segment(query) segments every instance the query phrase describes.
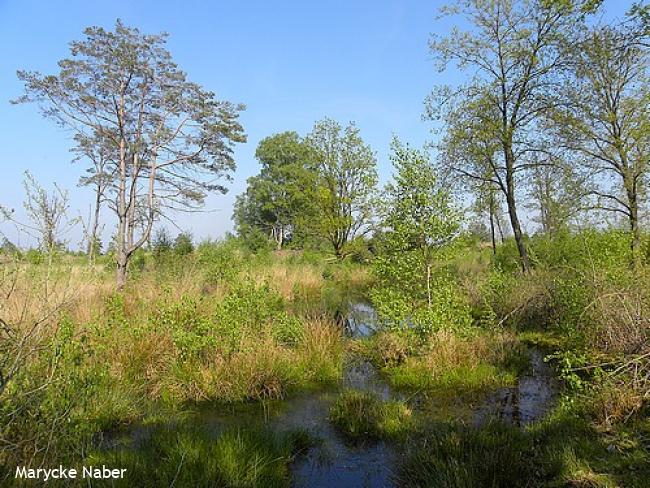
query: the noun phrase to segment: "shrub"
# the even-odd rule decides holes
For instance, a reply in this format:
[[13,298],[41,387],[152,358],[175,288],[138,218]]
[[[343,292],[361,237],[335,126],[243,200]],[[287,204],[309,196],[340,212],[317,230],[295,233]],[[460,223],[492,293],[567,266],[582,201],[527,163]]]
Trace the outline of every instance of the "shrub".
[[406,290],[401,290],[391,287],[376,287],[370,293],[372,302],[382,323],[391,330],[413,330],[423,337],[442,329],[451,330],[461,330],[470,326],[472,322],[471,310],[459,286],[449,277],[439,276],[434,279],[431,286],[431,303],[416,301],[412,295]]
[[178,234],[174,241],[173,250],[176,255],[183,256],[190,254],[194,251],[194,245],[192,241],[192,235],[186,232]]
[[201,357],[208,349],[216,347],[217,338],[212,334],[213,326],[209,319],[199,312],[197,300],[187,296],[183,296],[180,301],[171,303],[161,302],[158,308],[151,317],[152,325],[156,328],[170,331],[175,345],[179,352],[181,359],[187,359],[191,357]]
[[36,249],[29,249],[24,255],[25,260],[32,265],[37,265],[43,263],[44,259],[44,254],[40,251]]
[[215,284],[233,281],[242,269],[243,262],[243,258],[235,240],[228,241],[214,242],[207,241],[200,244],[197,249],[198,259],[199,264],[204,268],[205,280],[207,284]]

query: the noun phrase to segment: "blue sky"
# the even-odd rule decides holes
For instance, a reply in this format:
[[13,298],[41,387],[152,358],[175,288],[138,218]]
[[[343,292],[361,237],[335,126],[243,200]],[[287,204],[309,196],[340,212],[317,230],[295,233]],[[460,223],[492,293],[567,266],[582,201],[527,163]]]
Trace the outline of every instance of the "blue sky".
[[[259,170],[253,154],[259,140],[275,132],[294,130],[305,135],[317,119],[327,116],[344,123],[355,120],[363,137],[377,153],[382,182],[391,176],[387,150],[393,133],[417,147],[430,139],[431,124],[421,120],[424,98],[435,85],[458,82],[460,75],[452,70],[438,74],[426,46],[431,32],[444,33],[451,27],[448,20],[435,20],[440,6],[448,2],[407,0],[345,1],[211,1],[62,1],[0,0],[0,137],[2,176],[0,180],[0,203],[21,212],[23,172],[28,169],[48,189],[54,181],[71,192],[71,213],[87,215],[91,194],[75,185],[84,168],[71,162],[69,134],[41,116],[36,105],[10,105],[9,100],[23,93],[15,74],[17,69],[37,70],[46,73],[56,72],[56,61],[68,55],[68,42],[81,38],[84,27],[97,24],[111,29],[117,17],[147,33],[169,32],[168,47],[179,66],[195,81],[215,92],[221,98],[248,105],[241,117],[249,142],[236,148],[237,170],[227,195],[209,197],[204,214],[174,216],[177,225],[200,239],[221,236],[232,227],[231,216],[234,197],[244,190],[246,179]],[[629,2],[608,1],[610,15],[623,15]],[[18,237],[15,230],[4,224],[0,230],[14,240]],[[81,232],[77,230],[67,236],[75,247]],[[23,234],[19,239],[22,246],[31,243]],[[112,220],[106,223],[111,232]]]

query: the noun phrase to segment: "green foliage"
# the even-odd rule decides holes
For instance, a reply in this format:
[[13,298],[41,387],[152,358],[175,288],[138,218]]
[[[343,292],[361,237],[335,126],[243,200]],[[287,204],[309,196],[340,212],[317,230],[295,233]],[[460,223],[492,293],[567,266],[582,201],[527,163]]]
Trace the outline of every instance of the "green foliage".
[[172,249],[173,243],[171,237],[168,232],[164,227],[157,230],[153,238],[152,243],[152,248],[154,257],[158,260],[162,258],[168,254]]
[[151,318],[153,327],[171,330],[174,345],[178,348],[182,360],[202,355],[208,348],[214,348],[217,343],[216,337],[211,334],[213,325],[205,316],[200,313],[196,299],[185,296],[180,301],[170,303],[166,300],[163,300]]
[[431,297],[430,306],[415,302],[411,290],[402,290],[387,286],[370,290],[371,299],[381,321],[388,329],[395,330],[411,329],[423,337],[443,329],[460,331],[472,325],[471,311],[467,302],[462,295],[460,287],[450,277],[438,276],[431,281]]
[[337,257],[343,257],[344,246],[369,224],[372,216],[373,198],[378,179],[376,167],[376,159],[371,149],[360,137],[358,128],[352,123],[344,128],[334,120],[326,118],[316,122],[311,133],[305,138],[312,152],[316,171],[316,190],[313,196],[317,209],[316,220],[310,224],[315,233],[328,241]]
[[445,248],[455,236],[459,227],[459,216],[452,203],[449,193],[438,185],[435,171],[424,153],[403,146],[394,139],[392,157],[396,172],[393,183],[388,185],[385,192],[387,196],[382,224],[384,230],[378,238],[378,255],[374,261],[373,271],[378,283],[371,293],[372,300],[381,319],[391,328],[413,328],[423,335],[445,328],[462,328],[470,325],[469,310],[452,278],[434,269],[435,261],[443,258]]
[[218,242],[205,241],[200,244],[197,249],[198,261],[204,271],[206,283],[214,284],[233,281],[242,269],[243,262],[243,258],[236,240],[226,240]]
[[342,251],[344,255],[354,263],[363,264],[368,264],[372,261],[373,257],[371,250],[369,249],[368,242],[363,236],[357,236],[345,245]]
[[25,259],[29,264],[33,265],[37,265],[43,263],[45,259],[45,254],[40,251],[36,249],[29,249],[25,254]]
[[259,286],[251,282],[244,281],[233,285],[229,294],[219,304],[214,316],[215,328],[219,335],[226,340],[228,350],[232,351],[237,350],[244,337],[252,333],[258,333],[265,328],[269,327],[274,338],[280,342],[289,345],[295,345],[300,339],[303,332],[303,326],[300,320],[287,314],[283,298],[272,290],[267,282]]
[[129,270],[132,275],[143,271],[145,267],[146,263],[146,252],[141,248],[134,252],[129,263]]
[[262,167],[259,175],[249,178],[246,192],[237,198],[234,211],[234,218],[238,234],[253,248],[263,247],[262,235],[274,242],[277,249],[281,249],[286,240],[297,241],[304,231],[300,228],[315,218],[314,207],[314,175],[311,151],[307,144],[294,132],[283,132],[263,139],[257,147],[256,156]]
[[194,250],[194,246],[191,234],[184,232],[178,234],[174,241],[173,249],[174,253],[180,256],[185,256],[191,254]]

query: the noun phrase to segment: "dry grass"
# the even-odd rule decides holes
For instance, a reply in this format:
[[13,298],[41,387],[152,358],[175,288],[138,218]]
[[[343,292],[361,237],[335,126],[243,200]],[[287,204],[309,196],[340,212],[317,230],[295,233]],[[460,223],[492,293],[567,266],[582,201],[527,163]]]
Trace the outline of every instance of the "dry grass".
[[243,275],[252,279],[257,285],[267,282],[271,285],[271,287],[287,300],[292,300],[298,290],[307,291],[312,290],[320,290],[323,279],[321,266],[309,266],[302,264],[292,264],[285,261],[275,262],[265,267],[259,267],[243,272]]
[[[168,391],[174,397],[181,401],[215,400],[229,402],[283,398],[292,388],[336,380],[341,375],[342,347],[340,332],[330,320],[312,320],[305,328],[304,337],[296,347],[290,347],[280,344],[268,335],[244,338],[237,352],[229,355],[222,354],[218,348],[208,352],[205,359],[176,364],[172,369],[152,378],[155,387],[148,389],[153,392]],[[160,352],[149,356],[148,365],[157,365],[156,358],[160,358]],[[162,371],[153,366],[152,371]]]
[[461,337],[449,331],[442,330],[432,335],[427,346],[427,351],[424,357],[428,368],[433,372],[439,371],[441,372],[461,366],[466,366],[470,369],[481,363],[497,364],[504,362],[511,353],[519,348],[518,340],[513,333],[505,331],[492,334],[481,334],[469,337]]
[[[448,331],[439,331],[431,336],[427,342],[405,357],[403,351],[403,343],[396,347],[394,341],[390,341],[391,348],[380,353],[385,359],[396,355],[396,350],[400,356],[400,360],[386,363],[384,369],[394,386],[435,391],[436,395],[443,397],[448,394],[456,396],[460,394],[471,396],[481,394],[491,389],[511,384],[515,380],[517,372],[523,367],[522,352],[514,335],[506,332],[494,333],[481,333],[467,337],[463,337]],[[384,340],[383,345],[389,343]]]

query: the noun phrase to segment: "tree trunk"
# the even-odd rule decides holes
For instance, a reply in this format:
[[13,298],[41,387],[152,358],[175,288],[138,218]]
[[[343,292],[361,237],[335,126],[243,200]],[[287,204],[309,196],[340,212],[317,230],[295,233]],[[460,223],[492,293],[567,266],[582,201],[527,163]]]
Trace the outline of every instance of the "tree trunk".
[[636,190],[636,186],[633,182],[627,181],[625,183],[628,200],[629,212],[628,216],[629,218],[629,224],[631,235],[630,247],[632,252],[632,260],[635,267],[640,264],[640,243],[641,239],[638,218],[638,198]]
[[94,214],[90,235],[90,239],[88,247],[88,254],[89,264],[93,264],[95,256],[96,249],[95,248],[97,240],[97,235],[99,226],[99,222],[101,203],[101,191],[98,185],[96,190],[96,194]]
[[494,209],[494,198],[493,194],[490,194],[489,205],[489,215],[490,225],[491,239],[493,254],[496,255],[496,238],[495,234]]
[[128,268],[128,257],[126,253],[122,252],[118,253],[117,260],[116,258],[117,264],[116,278],[117,286],[118,290],[123,290],[127,280]]
[[284,228],[281,224],[278,228],[276,239],[277,244],[276,246],[276,250],[279,251],[282,249],[284,238]]
[[508,211],[513,232],[515,240],[521,261],[522,271],[526,273],[530,270],[530,265],[527,250],[524,241],[520,223],[517,213],[515,199],[508,194],[507,199]]
[[523,236],[519,219],[517,214],[514,181],[514,155],[512,151],[511,143],[506,142],[504,148],[506,163],[506,198],[509,216],[515,240],[520,258],[520,263],[524,274],[530,270],[529,259]]
[[498,231],[500,238],[501,244],[505,243],[505,238],[499,217],[495,212],[494,218],[496,223],[496,227]]

